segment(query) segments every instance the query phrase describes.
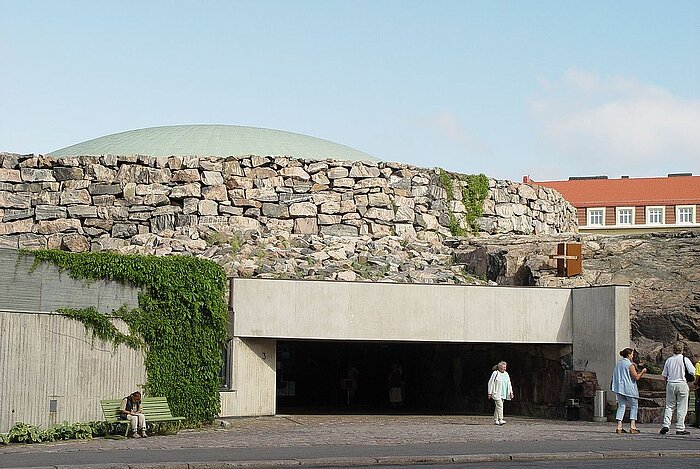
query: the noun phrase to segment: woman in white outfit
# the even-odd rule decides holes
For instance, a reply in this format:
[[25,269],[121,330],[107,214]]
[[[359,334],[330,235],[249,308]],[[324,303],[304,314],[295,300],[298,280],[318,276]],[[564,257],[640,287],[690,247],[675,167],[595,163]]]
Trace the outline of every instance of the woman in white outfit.
[[495,404],[494,419],[496,425],[502,425],[506,423],[503,417],[503,400],[511,400],[513,397],[513,391],[509,375],[506,370],[508,364],[504,361],[502,361],[497,365],[497,369],[493,371],[488,383],[488,398],[493,400]]

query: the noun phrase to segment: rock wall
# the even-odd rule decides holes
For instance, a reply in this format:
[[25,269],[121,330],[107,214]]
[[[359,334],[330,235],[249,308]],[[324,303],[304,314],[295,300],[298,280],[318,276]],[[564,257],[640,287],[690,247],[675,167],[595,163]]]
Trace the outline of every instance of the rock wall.
[[[462,182],[457,174],[452,176],[454,194],[451,198],[440,184],[439,171],[392,163],[352,163],[329,160],[311,161],[279,157],[253,156],[242,158],[153,157],[145,156],[55,157],[1,153],[0,163],[0,246],[14,248],[58,248],[73,251],[122,249],[130,245],[157,245],[159,254],[187,251],[197,253],[207,248],[203,235],[213,231],[270,233],[279,232],[302,235],[381,238],[392,235],[437,242],[451,235],[449,227],[451,215],[466,229],[466,210],[461,201]],[[555,233],[576,231],[575,209],[556,192],[549,189],[504,181],[490,180],[489,194],[484,203],[484,216],[477,221],[480,231],[491,233]]]
[[[602,235],[590,234],[542,236],[517,236],[507,235],[485,236],[463,240],[456,244],[454,264],[464,266],[468,273],[500,284],[568,287],[617,284],[630,286],[630,308],[632,332],[632,344],[639,350],[642,361],[652,365],[653,371],[659,373],[664,360],[672,354],[672,345],[677,341],[683,341],[696,360],[700,360],[700,260],[700,230],[621,235]],[[556,244],[564,241],[582,242],[583,252],[583,274],[569,278],[556,277],[556,265],[548,256],[556,251]]]

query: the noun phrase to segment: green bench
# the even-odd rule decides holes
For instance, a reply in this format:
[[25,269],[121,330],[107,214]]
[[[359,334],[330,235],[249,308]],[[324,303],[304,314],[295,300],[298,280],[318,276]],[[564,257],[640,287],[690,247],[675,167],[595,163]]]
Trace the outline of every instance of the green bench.
[[[142,399],[141,405],[147,424],[161,422],[173,422],[178,423],[186,418],[173,416],[168,404],[166,397],[147,397]],[[130,420],[124,420],[120,418],[120,411],[122,399],[114,399],[110,400],[102,400],[100,401],[103,414],[106,421],[111,424],[124,424],[126,428],[124,435],[127,435],[130,427]]]

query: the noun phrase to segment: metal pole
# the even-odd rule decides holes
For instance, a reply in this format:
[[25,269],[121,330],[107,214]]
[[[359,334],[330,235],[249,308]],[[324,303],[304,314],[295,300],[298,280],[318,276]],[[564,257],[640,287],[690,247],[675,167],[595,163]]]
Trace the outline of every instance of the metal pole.
[[594,416],[593,420],[599,422],[603,422],[608,420],[605,414],[606,398],[606,391],[602,390],[596,390],[594,398]]

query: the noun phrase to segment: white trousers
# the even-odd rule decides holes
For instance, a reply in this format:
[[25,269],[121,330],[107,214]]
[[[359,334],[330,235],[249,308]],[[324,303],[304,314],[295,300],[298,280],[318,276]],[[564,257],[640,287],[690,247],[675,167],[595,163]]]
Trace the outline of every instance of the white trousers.
[[136,415],[129,415],[127,416],[130,422],[132,432],[139,431],[145,431],[146,429],[145,415],[141,413]]
[[687,412],[689,392],[689,388],[687,382],[668,382],[666,390],[666,402],[663,420],[663,426],[669,428],[670,426],[673,412],[676,411],[676,431],[685,431],[685,420]]
[[504,408],[502,399],[493,399],[493,400],[495,404],[494,419],[495,421],[499,421],[503,420],[503,408]]

